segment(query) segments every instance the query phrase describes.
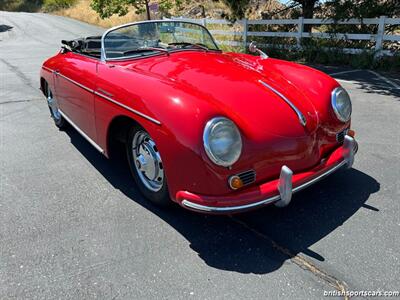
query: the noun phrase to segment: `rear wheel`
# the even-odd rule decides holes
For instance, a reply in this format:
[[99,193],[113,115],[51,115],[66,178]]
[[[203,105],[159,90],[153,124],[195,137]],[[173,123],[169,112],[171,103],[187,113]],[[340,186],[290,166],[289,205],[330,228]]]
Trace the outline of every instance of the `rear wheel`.
[[161,156],[155,143],[147,132],[140,127],[134,126],[129,130],[126,148],[130,169],[135,181],[141,192],[146,198],[157,205],[166,206],[170,205],[171,201],[169,197],[168,189]]
[[46,88],[46,93],[47,101],[51,116],[54,121],[55,125],[60,129],[65,128],[66,124],[65,120],[62,116],[59,110],[59,106],[57,101],[53,93],[50,88],[49,84],[46,82],[45,86]]

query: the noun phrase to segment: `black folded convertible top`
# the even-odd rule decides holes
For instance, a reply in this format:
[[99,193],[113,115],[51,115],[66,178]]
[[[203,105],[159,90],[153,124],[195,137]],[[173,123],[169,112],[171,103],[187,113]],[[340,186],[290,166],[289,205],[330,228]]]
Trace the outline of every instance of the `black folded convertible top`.
[[62,40],[61,43],[66,46],[68,50],[79,53],[95,57],[100,57],[101,49],[101,36],[91,36],[89,37],[76,39],[68,41],[66,40]]

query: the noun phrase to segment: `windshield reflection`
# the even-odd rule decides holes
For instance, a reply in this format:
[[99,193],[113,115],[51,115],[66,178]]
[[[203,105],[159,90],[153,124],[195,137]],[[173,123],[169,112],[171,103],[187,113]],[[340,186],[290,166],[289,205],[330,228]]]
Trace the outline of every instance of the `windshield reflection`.
[[175,21],[153,21],[151,22],[146,22],[126,25],[110,31],[104,36],[104,53],[106,59],[119,59],[143,56],[166,52],[188,50],[219,50],[208,30],[199,24]]

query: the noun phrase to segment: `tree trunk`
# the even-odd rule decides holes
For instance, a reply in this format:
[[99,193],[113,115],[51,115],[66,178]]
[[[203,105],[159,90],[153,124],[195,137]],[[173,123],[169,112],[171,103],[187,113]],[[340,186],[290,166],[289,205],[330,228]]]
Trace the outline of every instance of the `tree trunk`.
[[[313,18],[314,13],[315,3],[318,1],[316,0],[304,0],[301,2],[302,6],[302,16],[305,18]],[[312,28],[312,25],[308,24],[307,24],[305,25],[304,26],[304,32],[311,32]]]
[[149,6],[149,0],[145,0],[145,4],[147,17],[147,20],[151,20],[151,18]]

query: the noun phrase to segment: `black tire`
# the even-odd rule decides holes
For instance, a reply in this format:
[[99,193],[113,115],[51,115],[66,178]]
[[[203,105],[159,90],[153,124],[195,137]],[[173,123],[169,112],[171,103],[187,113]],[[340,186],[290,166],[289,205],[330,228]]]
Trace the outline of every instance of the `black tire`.
[[55,114],[49,103],[50,99],[52,99],[52,101],[56,101],[53,97],[53,93],[50,87],[46,81],[45,83],[45,94],[47,101],[48,106],[50,113],[50,115],[54,122],[56,126],[60,129],[65,129],[67,125],[67,123],[66,121],[60,113],[57,114],[57,117]]
[[[128,131],[126,146],[126,152],[130,170],[135,182],[139,189],[141,193],[146,199],[155,204],[159,206],[166,207],[171,206],[172,202],[169,196],[168,186],[165,174],[163,176],[161,187],[156,191],[152,190],[146,186],[143,180],[144,172],[140,176],[138,168],[136,165],[133,149],[133,145],[136,133],[137,134],[145,132],[152,142],[151,138],[145,130],[139,126],[132,126]],[[158,150],[155,146],[156,151],[158,152]]]

